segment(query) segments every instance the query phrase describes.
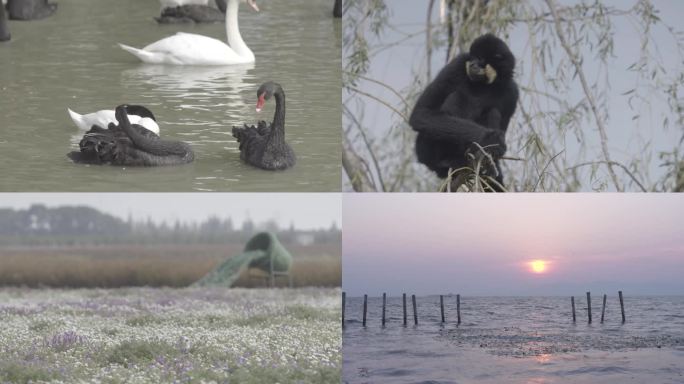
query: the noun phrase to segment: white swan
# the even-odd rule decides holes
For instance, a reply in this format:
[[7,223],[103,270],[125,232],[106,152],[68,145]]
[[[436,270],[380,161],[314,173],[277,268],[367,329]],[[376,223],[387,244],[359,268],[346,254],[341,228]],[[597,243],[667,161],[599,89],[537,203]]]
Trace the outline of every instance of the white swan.
[[255,61],[254,55],[244,42],[240,34],[238,26],[238,9],[240,1],[246,1],[255,11],[259,10],[255,0],[228,0],[226,15],[226,26],[228,45],[219,40],[201,35],[179,32],[175,35],[165,38],[140,49],[120,44],[121,48],[131,53],[144,62],[156,64],[192,65],[224,65],[250,63]]
[[[78,128],[85,131],[90,130],[93,124],[106,129],[110,123],[118,124],[114,110],[101,110],[90,114],[82,115],[75,112],[68,108],[69,115]],[[131,124],[136,124],[145,128],[158,135],[160,131],[159,127],[150,111],[146,108],[138,106],[130,106],[136,108],[135,112],[129,111],[128,117]],[[139,115],[133,113],[139,113]]]

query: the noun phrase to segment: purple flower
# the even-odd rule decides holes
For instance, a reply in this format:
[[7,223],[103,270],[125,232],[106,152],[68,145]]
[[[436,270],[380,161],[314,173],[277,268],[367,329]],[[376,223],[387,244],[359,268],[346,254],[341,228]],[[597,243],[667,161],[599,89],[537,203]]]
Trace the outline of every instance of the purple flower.
[[49,347],[56,350],[61,351],[67,350],[73,347],[78,344],[84,343],[87,337],[79,335],[74,331],[69,330],[65,332],[56,334],[52,336],[52,338],[46,340],[45,344]]

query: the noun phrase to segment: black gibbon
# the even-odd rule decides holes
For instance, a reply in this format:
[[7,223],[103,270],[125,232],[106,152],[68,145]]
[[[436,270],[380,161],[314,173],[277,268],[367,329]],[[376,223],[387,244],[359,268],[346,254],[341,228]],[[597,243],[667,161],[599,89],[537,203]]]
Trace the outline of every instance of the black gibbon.
[[467,153],[477,151],[473,143],[479,144],[493,157],[495,164],[484,168],[483,173],[493,176],[503,186],[503,179],[498,162],[506,151],[505,134],[511,117],[515,110],[518,98],[518,87],[513,79],[515,59],[508,47],[503,41],[491,34],[486,34],[473,41],[469,52],[460,54],[442,69],[435,79],[428,85],[419,98],[410,117],[409,124],[418,134],[416,140],[416,151],[418,160],[442,178],[446,178],[449,170],[468,166],[469,162]]

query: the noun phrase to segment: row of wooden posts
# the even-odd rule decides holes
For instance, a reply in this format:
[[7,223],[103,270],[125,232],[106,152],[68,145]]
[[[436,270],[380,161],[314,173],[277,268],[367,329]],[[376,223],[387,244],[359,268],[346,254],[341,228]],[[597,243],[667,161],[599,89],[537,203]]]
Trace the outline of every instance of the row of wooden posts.
[[[412,303],[414,324],[418,326],[418,319],[416,301],[416,295],[411,295]],[[382,326],[386,325],[386,293],[383,293],[382,300]],[[366,327],[367,313],[367,295],[364,293],[362,325]],[[342,292],[342,326],[345,327],[346,292]],[[403,325],[407,326],[407,306],[406,299],[407,295],[403,293]],[[622,318],[622,324],[626,321],[622,291],[618,291]],[[591,299],[591,293],[587,292],[588,323],[592,324]],[[460,298],[460,294],[456,294],[457,314],[457,324],[461,325]],[[440,295],[440,301],[441,323],[445,323],[444,298]],[[604,293],[601,317],[601,323],[604,322],[607,295]],[[571,296],[572,314],[573,323],[576,322],[575,297]]]
[[[591,324],[592,322],[591,293],[590,292],[586,292],[587,299],[588,317],[588,323]],[[619,297],[622,319],[622,323],[625,323],[626,319],[624,308],[624,304],[622,291],[618,292]],[[607,296],[608,295],[604,294],[602,308],[601,319],[600,323],[602,324],[604,321]],[[575,303],[574,296],[571,297],[572,315],[573,323],[576,322]]]
[[[403,306],[403,325],[407,326],[407,304],[406,300],[407,296],[404,292],[402,300]],[[412,301],[414,324],[418,324],[417,308],[416,301],[416,295],[411,295]],[[386,293],[383,293],[382,308],[382,326],[385,326],[386,322]],[[346,292],[342,292],[342,326],[344,327],[345,322]],[[364,327],[366,326],[367,302],[367,295],[364,294],[362,323]],[[460,301],[460,294],[456,294],[457,312],[457,324],[461,324]],[[445,316],[443,295],[440,295],[441,322],[445,324]]]

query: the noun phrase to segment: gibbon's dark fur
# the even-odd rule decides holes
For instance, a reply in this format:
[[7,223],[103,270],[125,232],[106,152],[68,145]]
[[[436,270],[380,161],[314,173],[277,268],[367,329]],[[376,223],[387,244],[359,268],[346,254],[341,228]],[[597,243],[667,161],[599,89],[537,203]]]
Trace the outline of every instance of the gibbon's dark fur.
[[[494,35],[486,34],[473,41],[469,52],[460,54],[443,68],[434,80],[428,85],[419,98],[410,117],[409,124],[418,134],[416,140],[416,152],[418,160],[442,178],[446,178],[449,168],[455,169],[468,166],[467,152],[477,153],[472,143],[479,143],[494,158],[496,170],[490,166],[485,168],[482,172],[493,177],[503,185],[503,178],[500,170],[499,159],[506,151],[505,134],[511,117],[515,110],[518,98],[518,88],[513,78],[515,63],[515,58],[505,43]],[[492,80],[492,68],[495,76]]]

